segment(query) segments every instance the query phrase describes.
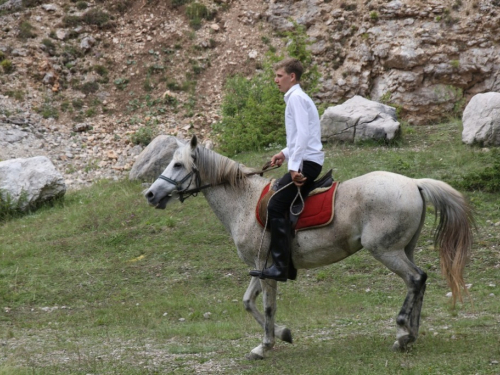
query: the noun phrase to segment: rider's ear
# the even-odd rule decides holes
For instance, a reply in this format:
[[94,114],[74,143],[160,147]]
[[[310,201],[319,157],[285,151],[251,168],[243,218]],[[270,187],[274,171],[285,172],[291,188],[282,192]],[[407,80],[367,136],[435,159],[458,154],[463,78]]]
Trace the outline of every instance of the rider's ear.
[[194,150],[197,146],[197,138],[194,134],[191,139],[190,144],[191,149],[193,149]]

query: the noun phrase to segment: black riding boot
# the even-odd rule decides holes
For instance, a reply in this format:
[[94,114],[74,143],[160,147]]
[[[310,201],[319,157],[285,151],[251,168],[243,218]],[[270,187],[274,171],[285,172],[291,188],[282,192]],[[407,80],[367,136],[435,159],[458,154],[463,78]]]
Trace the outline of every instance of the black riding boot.
[[264,279],[272,279],[286,282],[288,278],[289,263],[291,254],[290,251],[290,223],[288,219],[282,218],[272,218],[270,221],[271,237],[270,250],[273,260],[273,264],[272,266],[261,271],[257,270],[250,271],[250,275]]

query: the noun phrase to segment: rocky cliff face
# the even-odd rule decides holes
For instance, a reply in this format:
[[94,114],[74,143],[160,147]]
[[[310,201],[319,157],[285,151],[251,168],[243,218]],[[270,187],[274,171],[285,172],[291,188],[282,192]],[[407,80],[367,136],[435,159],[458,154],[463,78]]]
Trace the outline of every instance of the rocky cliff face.
[[271,1],[266,12],[267,19],[275,30],[286,30],[294,26],[288,17],[307,26],[309,35],[313,43],[311,47],[324,76],[318,99],[330,103],[338,103],[355,95],[359,95],[399,106],[402,118],[416,124],[429,124],[450,115],[461,115],[464,106],[474,94],[489,91],[500,91],[500,45],[500,1],[464,1],[460,0],[430,1],[423,2],[406,0],[382,1],[346,1],[342,2],[315,0],[300,1]]
[[83,185],[98,177],[116,178],[128,173],[141,147],[138,143],[151,132],[186,137],[195,132],[203,142],[211,137],[211,125],[219,120],[219,111],[225,79],[232,74],[254,75],[269,50],[282,50],[286,41],[279,33],[293,27],[293,22],[306,26],[311,50],[322,77],[316,101],[326,106],[336,105],[356,95],[396,106],[399,118],[417,124],[430,124],[448,116],[460,116],[465,105],[476,92],[500,91],[499,67],[500,0],[385,1],[379,0],[306,0],[299,1],[187,0],[0,0],[0,134],[20,133],[23,137],[3,137],[0,141],[0,159],[46,155],[64,172],[67,181]]

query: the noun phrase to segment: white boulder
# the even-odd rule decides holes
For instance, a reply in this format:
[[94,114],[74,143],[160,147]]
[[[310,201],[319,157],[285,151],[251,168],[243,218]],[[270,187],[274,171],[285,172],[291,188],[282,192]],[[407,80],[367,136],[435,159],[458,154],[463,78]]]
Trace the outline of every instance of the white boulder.
[[383,140],[393,140],[400,131],[400,125],[396,118],[396,108],[366,99],[360,96],[355,96],[342,104],[327,109],[321,117],[322,140],[325,141],[337,140],[349,142],[355,142],[368,139]]
[[38,156],[31,158],[21,158],[8,160],[0,162],[0,193],[4,202],[10,202],[13,207],[25,210],[36,207],[42,203],[63,196],[66,191],[66,186],[63,177],[48,158],[44,156]]
[[462,119],[463,124],[462,141],[468,145],[477,144],[484,146],[500,146],[500,93],[492,92],[482,94],[478,94],[473,97],[465,108]]

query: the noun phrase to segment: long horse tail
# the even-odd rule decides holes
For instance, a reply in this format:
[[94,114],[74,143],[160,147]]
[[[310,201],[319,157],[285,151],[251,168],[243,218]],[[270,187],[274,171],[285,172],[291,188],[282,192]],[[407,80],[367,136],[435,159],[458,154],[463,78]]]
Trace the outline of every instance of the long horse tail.
[[467,291],[463,277],[463,271],[465,266],[469,259],[473,238],[473,228],[475,228],[475,222],[473,216],[473,210],[463,195],[449,185],[441,181],[430,179],[418,179],[416,182],[426,200],[430,202],[435,208],[436,222],[439,214],[439,219],[434,236],[434,242],[435,248],[439,249],[441,270],[452,292],[453,300],[453,305],[455,305],[457,298],[462,302],[462,289],[467,295]]

